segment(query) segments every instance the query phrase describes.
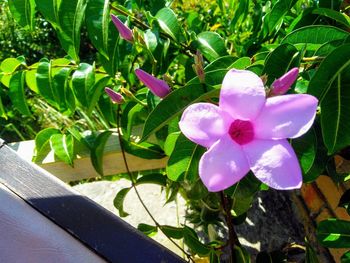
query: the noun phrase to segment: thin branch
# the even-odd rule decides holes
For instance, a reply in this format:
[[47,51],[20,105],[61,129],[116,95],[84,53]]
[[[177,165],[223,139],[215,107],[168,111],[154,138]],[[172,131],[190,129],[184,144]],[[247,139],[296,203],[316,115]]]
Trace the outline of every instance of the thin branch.
[[230,258],[230,262],[233,262],[234,258],[234,246],[236,245],[241,246],[240,241],[239,243],[238,237],[234,229],[231,212],[231,205],[229,199],[225,195],[223,191],[221,191],[220,194],[221,201],[224,211],[226,222],[228,227],[229,235],[229,244],[231,256]]
[[126,170],[131,182],[133,188],[141,204],[156,226],[178,249],[188,257],[189,262],[194,262],[190,254],[189,254],[181,247],[170,237],[163,231],[161,226],[151,213],[148,208],[143,201],[140,194],[139,193],[134,181],[128,165],[126,157],[122,139],[121,138],[120,125],[119,127],[120,117],[120,105],[118,105],[117,114],[117,123],[118,127],[117,130],[120,147],[122,154],[123,160]]

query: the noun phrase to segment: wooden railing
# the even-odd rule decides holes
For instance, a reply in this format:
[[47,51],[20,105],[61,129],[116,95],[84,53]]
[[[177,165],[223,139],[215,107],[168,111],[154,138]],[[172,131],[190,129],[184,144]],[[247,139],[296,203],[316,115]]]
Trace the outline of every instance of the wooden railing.
[[[74,162],[74,168],[55,158],[53,151],[43,156],[38,156],[36,164],[52,174],[64,182],[68,182],[97,177],[100,176],[94,169],[90,160],[90,153],[82,147],[78,149],[78,157]],[[113,133],[109,138],[104,149],[103,166],[104,175],[112,175],[126,172],[125,166],[123,161],[118,138],[116,133]],[[132,155],[126,154],[130,170],[132,171],[149,170],[163,168],[166,166],[167,158],[151,160],[146,160]],[[35,147],[35,141],[23,141],[21,142],[9,144],[9,147],[16,151],[18,155],[29,162],[33,159]]]
[[[33,142],[25,142],[11,145],[17,152],[5,145],[0,138],[0,183],[14,193],[37,211],[73,236],[101,257],[109,262],[143,262],[184,262],[181,258],[169,250],[143,234],[110,212],[91,200],[75,192],[65,184],[51,174],[26,160],[30,158],[33,147]],[[48,157],[41,165],[45,169],[56,172],[57,176],[67,181],[94,176],[93,169],[80,167],[88,163],[88,157],[83,157],[77,162],[74,170],[62,163],[56,162]],[[116,153],[110,153],[111,158],[116,158],[113,162],[114,167],[117,159]],[[162,163],[157,162],[148,167],[158,167]],[[118,168],[114,168],[113,173],[119,172]],[[84,170],[89,171],[88,175],[83,174]],[[77,168],[80,172],[76,175]]]

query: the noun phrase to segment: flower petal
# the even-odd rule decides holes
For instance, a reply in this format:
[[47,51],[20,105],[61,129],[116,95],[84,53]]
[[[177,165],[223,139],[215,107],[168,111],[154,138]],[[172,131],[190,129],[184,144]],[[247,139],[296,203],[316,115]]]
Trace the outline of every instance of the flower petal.
[[256,177],[264,183],[275,189],[286,190],[300,188],[302,184],[302,175],[299,163],[294,151],[286,139],[281,140],[255,140],[250,143],[243,146],[243,150],[245,153],[251,168]]
[[286,95],[273,97],[267,99],[266,104],[259,115],[254,122],[254,130],[256,138],[265,139],[274,139],[295,138],[304,134],[312,125],[315,118],[318,100],[313,96],[305,94],[294,94],[290,95]]
[[246,120],[253,120],[258,114],[265,103],[265,92],[264,85],[261,79],[254,73],[249,71],[243,70],[239,70],[231,69],[226,75],[223,81],[221,89],[220,98],[220,103],[219,101],[220,108],[226,111],[231,114],[233,118],[237,119]]
[[243,152],[241,147],[236,143],[228,136],[224,136],[211,147],[202,157],[199,164],[199,174],[202,181],[209,191],[214,192],[220,191],[225,189],[231,186],[237,182],[246,175],[249,170],[248,162]]
[[205,103],[197,103],[193,104],[186,108],[179,123],[180,128],[183,134],[192,141],[205,147],[209,147],[213,144],[228,131],[229,125],[229,121],[225,121],[225,113],[222,112],[219,107],[213,104]]

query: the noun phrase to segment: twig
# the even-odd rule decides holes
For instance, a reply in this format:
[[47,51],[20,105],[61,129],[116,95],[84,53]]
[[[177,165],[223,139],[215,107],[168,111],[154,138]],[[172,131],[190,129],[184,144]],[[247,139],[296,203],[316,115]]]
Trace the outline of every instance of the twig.
[[229,243],[231,256],[230,258],[230,262],[235,262],[233,261],[234,253],[234,246],[236,245],[241,246],[240,241],[239,243],[238,237],[234,229],[234,227],[232,221],[231,209],[231,205],[228,198],[225,195],[223,191],[221,191],[220,194],[221,201],[224,211],[226,222],[228,227],[229,235]]
[[154,223],[159,230],[183,253],[188,257],[189,262],[194,262],[190,254],[189,254],[181,247],[170,237],[163,231],[161,226],[149,210],[143,201],[140,194],[139,193],[136,186],[129,168],[126,157],[122,139],[121,138],[120,125],[119,127],[120,117],[120,105],[118,105],[117,112],[117,123],[118,127],[117,130],[120,147],[122,154],[123,159],[126,170],[131,182],[133,188],[141,204],[151,218]]

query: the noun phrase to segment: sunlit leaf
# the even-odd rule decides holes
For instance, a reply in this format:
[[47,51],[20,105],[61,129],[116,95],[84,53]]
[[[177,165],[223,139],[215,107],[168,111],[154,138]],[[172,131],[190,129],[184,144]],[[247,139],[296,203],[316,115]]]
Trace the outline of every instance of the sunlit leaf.
[[9,96],[12,102],[16,109],[18,109],[21,114],[26,115],[31,115],[31,112],[28,107],[27,99],[25,95],[25,72],[21,71],[18,71],[11,77],[9,85]]
[[34,28],[34,22],[35,10],[36,4],[34,0],[9,0],[8,4],[11,12],[16,22],[21,26],[25,28],[30,28],[32,31]]
[[90,155],[93,166],[98,173],[103,176],[104,175],[103,170],[103,162],[104,150],[106,143],[108,139],[112,133],[111,131],[105,131],[98,135],[95,140],[91,148],[91,150]]
[[73,137],[69,134],[70,135],[60,134],[53,134],[50,138],[50,145],[54,152],[57,157],[63,161],[71,166],[73,166],[74,152],[74,141]]
[[317,227],[317,239],[323,246],[331,248],[350,248],[350,221],[340,220],[341,219],[330,218],[319,223]]
[[219,34],[218,34],[214,32],[203,32],[197,35],[197,39],[192,43],[193,47],[200,50],[204,57],[208,59],[209,61],[213,61],[221,56],[223,56],[227,55],[227,52],[224,41]]

